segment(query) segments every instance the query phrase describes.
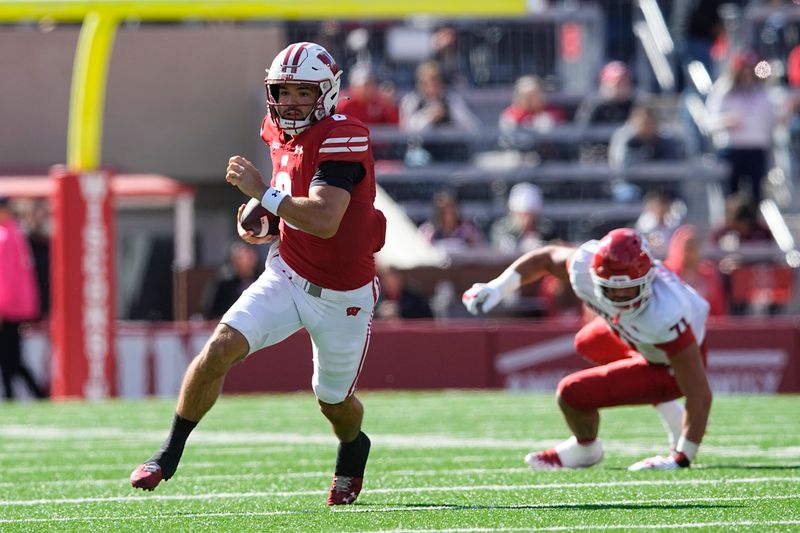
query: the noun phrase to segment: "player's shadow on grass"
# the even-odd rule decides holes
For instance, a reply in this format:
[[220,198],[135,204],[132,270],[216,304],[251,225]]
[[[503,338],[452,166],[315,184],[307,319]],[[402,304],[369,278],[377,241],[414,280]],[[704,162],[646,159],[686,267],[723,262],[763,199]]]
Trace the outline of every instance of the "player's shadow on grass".
[[[758,465],[736,464],[710,464],[708,465],[702,464],[689,470],[720,470],[724,469],[745,470],[763,470],[767,471],[772,470],[800,470],[800,464],[780,465]],[[627,467],[604,467],[608,470],[619,471],[627,471]],[[637,474],[647,474],[649,473],[644,471]]]
[[[742,504],[700,503],[669,503],[661,504],[633,503],[603,504],[581,503],[528,504],[506,505],[480,505],[421,503],[406,503],[394,505],[393,507],[413,509],[418,508],[430,508],[446,510],[493,510],[560,509],[593,510],[621,509],[626,510],[664,510],[671,511],[677,509],[706,509],[739,508]],[[365,506],[374,505],[367,503],[359,503]]]
[[720,469],[749,470],[800,470],[800,464],[780,465],[758,465],[736,464],[713,464],[711,465],[703,466],[703,470]]

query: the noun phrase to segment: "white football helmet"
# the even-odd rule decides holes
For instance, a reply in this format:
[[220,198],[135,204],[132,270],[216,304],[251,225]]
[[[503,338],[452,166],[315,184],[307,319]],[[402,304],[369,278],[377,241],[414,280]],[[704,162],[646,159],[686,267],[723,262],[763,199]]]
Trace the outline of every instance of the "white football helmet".
[[[334,113],[339,97],[342,72],[331,55],[320,45],[308,42],[290,44],[276,56],[267,72],[265,81],[267,102],[270,118],[277,128],[290,135],[296,135],[307,129],[311,124]],[[314,107],[306,117],[301,119],[292,119],[282,118],[278,111],[278,86],[284,84],[313,84],[319,86],[320,94]]]
[[[601,245],[595,254],[590,272],[595,291],[595,296],[608,308],[621,315],[638,313],[646,306],[652,294],[652,286],[655,275],[654,261],[644,240],[636,231],[626,228],[612,230],[600,241]],[[632,298],[624,301],[614,301],[607,296],[607,289],[628,288],[639,287],[638,294]]]

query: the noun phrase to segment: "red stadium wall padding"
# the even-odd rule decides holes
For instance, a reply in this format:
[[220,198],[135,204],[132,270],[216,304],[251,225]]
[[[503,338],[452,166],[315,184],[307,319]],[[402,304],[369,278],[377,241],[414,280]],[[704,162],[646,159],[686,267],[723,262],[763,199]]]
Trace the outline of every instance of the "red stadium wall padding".
[[[502,388],[512,390],[554,390],[562,377],[591,365],[575,353],[573,343],[581,322],[568,320],[555,322],[525,321],[486,324],[462,322],[416,322],[401,324],[378,323],[374,325],[371,346],[359,384],[360,389]],[[709,351],[709,378],[716,392],[784,393],[800,391],[800,320],[772,318],[768,320],[747,317],[718,320],[711,323],[707,334]],[[258,352],[233,370],[226,381],[224,391],[232,393],[242,392],[310,390],[310,341],[305,333],[299,333],[283,344]]]
[[359,384],[361,388],[389,388],[412,389],[445,388],[485,388],[493,385],[491,378],[491,345],[483,328],[464,326],[452,326],[412,324],[405,326],[381,324],[375,326],[370,349]]
[[[410,325],[375,324],[370,347],[358,385],[360,389],[374,389],[483,388],[496,386],[492,373],[492,355],[489,338],[483,328],[473,326],[445,327],[430,323]],[[225,382],[224,391],[230,393],[247,393],[268,390],[281,391],[310,390],[312,369],[310,340],[306,332],[299,332],[280,344],[254,353],[247,360],[233,368]]]
[[51,316],[52,350],[52,376],[51,393],[54,398],[80,397],[90,399],[101,399],[116,395],[113,346],[114,336],[114,317],[113,274],[114,240],[110,178],[104,171],[79,174],[68,172],[64,167],[54,167],[51,173],[55,183],[53,202],[53,237],[51,241],[51,278],[53,295]]
[[712,322],[709,326],[707,336],[709,376],[713,391],[722,392],[800,392],[800,319],[791,317],[764,317],[760,318],[725,319]]
[[[360,389],[502,388],[512,390],[555,390],[557,383],[566,375],[589,366],[574,350],[574,337],[581,324],[577,321],[551,322],[526,321],[494,325],[480,324],[418,322],[398,325],[377,323],[373,329],[372,344],[358,384]],[[709,377],[713,389],[718,392],[800,392],[800,321],[788,319],[731,318],[710,323],[708,334],[709,360]],[[310,390],[311,370],[310,343],[306,334],[300,332],[283,344],[258,352],[232,371],[225,383],[225,392],[244,392]]]
[[[714,392],[783,393],[800,393],[800,320],[791,318],[778,318],[733,317],[712,321],[707,329],[708,367],[709,380]],[[573,325],[533,323],[529,325],[504,326],[498,334],[497,349],[494,361],[500,387],[513,390],[554,390],[559,380],[568,374],[590,365],[575,353],[572,343],[580,324]]]
[[311,389],[312,360],[311,343],[309,336],[304,330],[293,335],[278,345],[266,348],[252,354],[243,362],[233,367],[226,378],[223,390],[227,393],[253,393],[268,390],[282,392]]
[[514,390],[555,390],[558,383],[565,375],[590,366],[574,351],[574,336],[580,327],[581,323],[577,320],[567,322],[549,323],[534,322],[506,325],[493,332],[495,349],[493,358],[494,386]]
[[[440,323],[423,321],[407,323],[378,323],[374,325],[371,346],[359,383],[359,390],[390,389],[489,388],[554,391],[559,379],[589,364],[574,353],[573,338],[580,325],[577,321],[525,321],[509,322],[453,321]],[[800,318],[766,318],[742,317],[721,319],[710,322],[707,335],[709,377],[714,392],[779,393],[800,393]],[[117,391],[122,397],[171,396],[177,393],[185,370],[194,355],[202,348],[215,325],[210,323],[120,323],[116,330]],[[293,391],[311,391],[311,342],[305,332],[299,332],[280,344],[257,352],[231,370],[224,384],[225,393],[245,393]],[[41,328],[31,328],[26,333],[24,345],[27,358],[34,368],[49,360],[51,353],[47,332]],[[75,366],[71,366],[68,378],[73,379]]]

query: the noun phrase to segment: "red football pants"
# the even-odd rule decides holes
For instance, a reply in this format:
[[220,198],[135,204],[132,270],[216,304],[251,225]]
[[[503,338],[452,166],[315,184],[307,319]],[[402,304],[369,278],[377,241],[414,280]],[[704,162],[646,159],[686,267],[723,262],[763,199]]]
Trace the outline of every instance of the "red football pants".
[[596,317],[582,327],[575,336],[574,346],[578,354],[595,365],[603,365],[615,361],[631,357],[638,354],[621,340],[609,327],[603,317]]
[[574,409],[581,411],[591,411],[599,408],[624,405],[654,404],[681,398],[683,394],[670,372],[671,368],[667,365],[652,364],[618,338],[610,329],[603,318],[597,317],[582,328],[575,337],[575,348],[580,355],[599,366],[571,374],[561,380],[558,386],[558,394],[565,403]]

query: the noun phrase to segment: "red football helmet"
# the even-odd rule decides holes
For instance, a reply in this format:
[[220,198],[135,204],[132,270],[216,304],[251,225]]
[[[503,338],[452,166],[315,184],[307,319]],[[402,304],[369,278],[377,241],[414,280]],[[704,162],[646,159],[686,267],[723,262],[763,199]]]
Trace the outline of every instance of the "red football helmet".
[[[314,122],[322,119],[334,113],[339,97],[342,72],[331,55],[319,44],[308,42],[290,44],[276,56],[267,72],[267,76],[265,80],[267,101],[270,117],[276,127],[291,135],[297,135],[306,129]],[[311,84],[319,87],[320,95],[310,113],[302,119],[283,118],[278,111],[278,87],[282,84]]]
[[[600,247],[594,256],[591,271],[596,296],[600,301],[614,309],[620,314],[628,314],[642,309],[652,295],[652,284],[655,274],[652,257],[643,238],[634,229],[622,228],[613,230],[602,238]],[[613,300],[607,295],[608,289],[630,288],[638,286],[639,290],[635,297],[623,301]]]

